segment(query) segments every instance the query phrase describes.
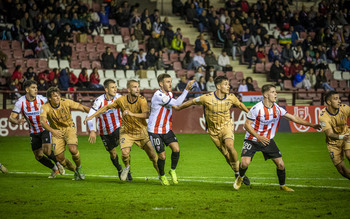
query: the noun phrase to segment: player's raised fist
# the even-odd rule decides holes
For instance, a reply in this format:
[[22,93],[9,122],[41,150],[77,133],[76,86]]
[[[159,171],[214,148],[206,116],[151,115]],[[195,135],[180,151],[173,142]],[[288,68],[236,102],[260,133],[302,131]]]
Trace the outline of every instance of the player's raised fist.
[[185,89],[188,90],[190,90],[192,88],[193,84],[195,81],[196,80],[192,80],[188,82]]

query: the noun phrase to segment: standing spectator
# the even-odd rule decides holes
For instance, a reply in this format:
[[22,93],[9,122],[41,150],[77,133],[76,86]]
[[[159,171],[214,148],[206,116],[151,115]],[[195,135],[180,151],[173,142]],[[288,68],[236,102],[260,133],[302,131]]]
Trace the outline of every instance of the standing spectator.
[[251,69],[251,67],[257,60],[256,50],[254,44],[252,43],[251,42],[250,46],[245,49],[244,54],[244,61],[248,62],[249,64],[248,69]]
[[203,53],[206,53],[209,49],[210,51],[210,45],[208,41],[204,39],[204,35],[202,32],[196,40],[195,43],[195,52],[197,53],[199,51]]
[[11,28],[11,35],[13,40],[16,40],[22,42],[23,40],[23,35],[25,31],[25,30],[21,25],[21,23],[19,19],[16,19],[15,23]]
[[100,84],[100,77],[98,71],[99,70],[95,67],[94,69],[93,67],[93,71],[90,75],[90,86],[94,89],[103,89],[103,85]]
[[116,68],[119,69],[127,70],[129,69],[128,62],[128,58],[126,53],[126,49],[124,47],[121,52],[117,55],[116,62]]
[[57,58],[59,60],[61,57],[61,47],[59,41],[59,40],[57,37],[52,44],[51,44],[49,48],[50,52],[51,53],[53,57]]
[[186,14],[185,19],[186,17],[187,22],[193,22],[196,17],[196,13],[195,4],[193,3],[189,6],[191,7],[186,9]]
[[115,59],[110,47],[106,47],[106,52],[102,54],[102,59],[101,63],[103,68],[106,69],[112,69],[116,67],[115,63]]
[[221,54],[220,54],[218,58],[218,62],[219,66],[221,66],[223,71],[232,71],[232,66],[230,64],[230,60],[228,55],[227,54],[225,50],[223,50]]
[[109,21],[108,16],[109,12],[107,9],[107,12],[105,7],[101,7],[101,11],[99,13],[98,11],[99,18],[100,16],[100,21],[101,25],[105,27],[109,27]]
[[58,34],[58,30],[54,21],[51,21],[47,26],[44,33],[46,38],[49,45],[53,43],[55,38]]
[[61,48],[61,57],[62,59],[66,59],[71,60],[72,52],[72,48],[69,43],[69,41],[65,41],[63,46]]

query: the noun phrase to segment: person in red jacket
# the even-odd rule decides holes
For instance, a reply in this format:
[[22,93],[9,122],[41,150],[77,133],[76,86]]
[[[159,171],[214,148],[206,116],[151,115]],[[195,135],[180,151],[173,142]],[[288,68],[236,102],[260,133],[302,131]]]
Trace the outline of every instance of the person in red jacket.
[[37,80],[39,83],[42,78],[45,82],[46,82],[50,81],[49,80],[48,76],[49,78],[49,70],[45,70],[45,71],[39,73],[38,76]]
[[22,72],[22,68],[21,65],[17,65],[11,77],[11,81],[15,81],[13,80],[18,79],[19,83],[23,83],[24,80]]
[[91,87],[98,89],[103,89],[103,85],[100,84],[100,80],[99,76],[100,78],[98,71],[99,70],[95,67],[93,70],[93,71],[90,75],[90,79]]
[[291,74],[289,75],[292,75],[293,80],[296,75],[298,71],[299,72],[300,70],[304,70],[303,69],[302,65],[300,65],[299,61],[294,61],[294,64],[291,65],[289,73]]
[[78,78],[73,72],[68,69],[70,68],[66,68],[66,70],[69,76],[69,87],[74,87],[76,86],[78,82]]
[[83,68],[81,73],[79,75],[78,82],[80,87],[84,87],[88,88],[90,85],[89,77],[87,72],[87,68]]
[[59,76],[59,69],[55,68],[49,73],[48,78],[48,79],[51,83],[52,84],[53,84],[53,80],[56,78],[57,80]]

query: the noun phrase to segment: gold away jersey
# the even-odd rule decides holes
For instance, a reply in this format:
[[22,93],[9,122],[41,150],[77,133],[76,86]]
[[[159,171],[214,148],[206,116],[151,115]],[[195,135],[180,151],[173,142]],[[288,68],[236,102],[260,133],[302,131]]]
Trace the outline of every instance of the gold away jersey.
[[237,97],[233,94],[227,94],[223,99],[219,99],[215,94],[215,91],[207,94],[203,95],[192,100],[194,104],[199,105],[203,105],[204,109],[205,118],[206,120],[207,132],[212,135],[218,135],[222,129],[229,126],[233,128],[233,122],[231,116],[230,109],[233,105],[237,106],[241,104]]
[[[323,131],[330,129],[332,129],[332,130],[334,134],[343,135],[349,133],[349,130],[347,124],[347,120],[350,116],[350,107],[344,104],[341,104],[340,108],[338,110],[335,114],[331,114],[325,107],[320,113],[319,120],[322,127]],[[334,140],[327,137],[325,141],[329,144],[336,144],[338,140]]]

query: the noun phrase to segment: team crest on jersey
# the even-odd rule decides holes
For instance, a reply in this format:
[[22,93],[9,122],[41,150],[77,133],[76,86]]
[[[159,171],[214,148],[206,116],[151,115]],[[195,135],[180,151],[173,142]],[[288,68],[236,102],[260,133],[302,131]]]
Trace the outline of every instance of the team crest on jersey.
[[279,110],[276,110],[275,112],[275,116],[278,117],[279,115]]

